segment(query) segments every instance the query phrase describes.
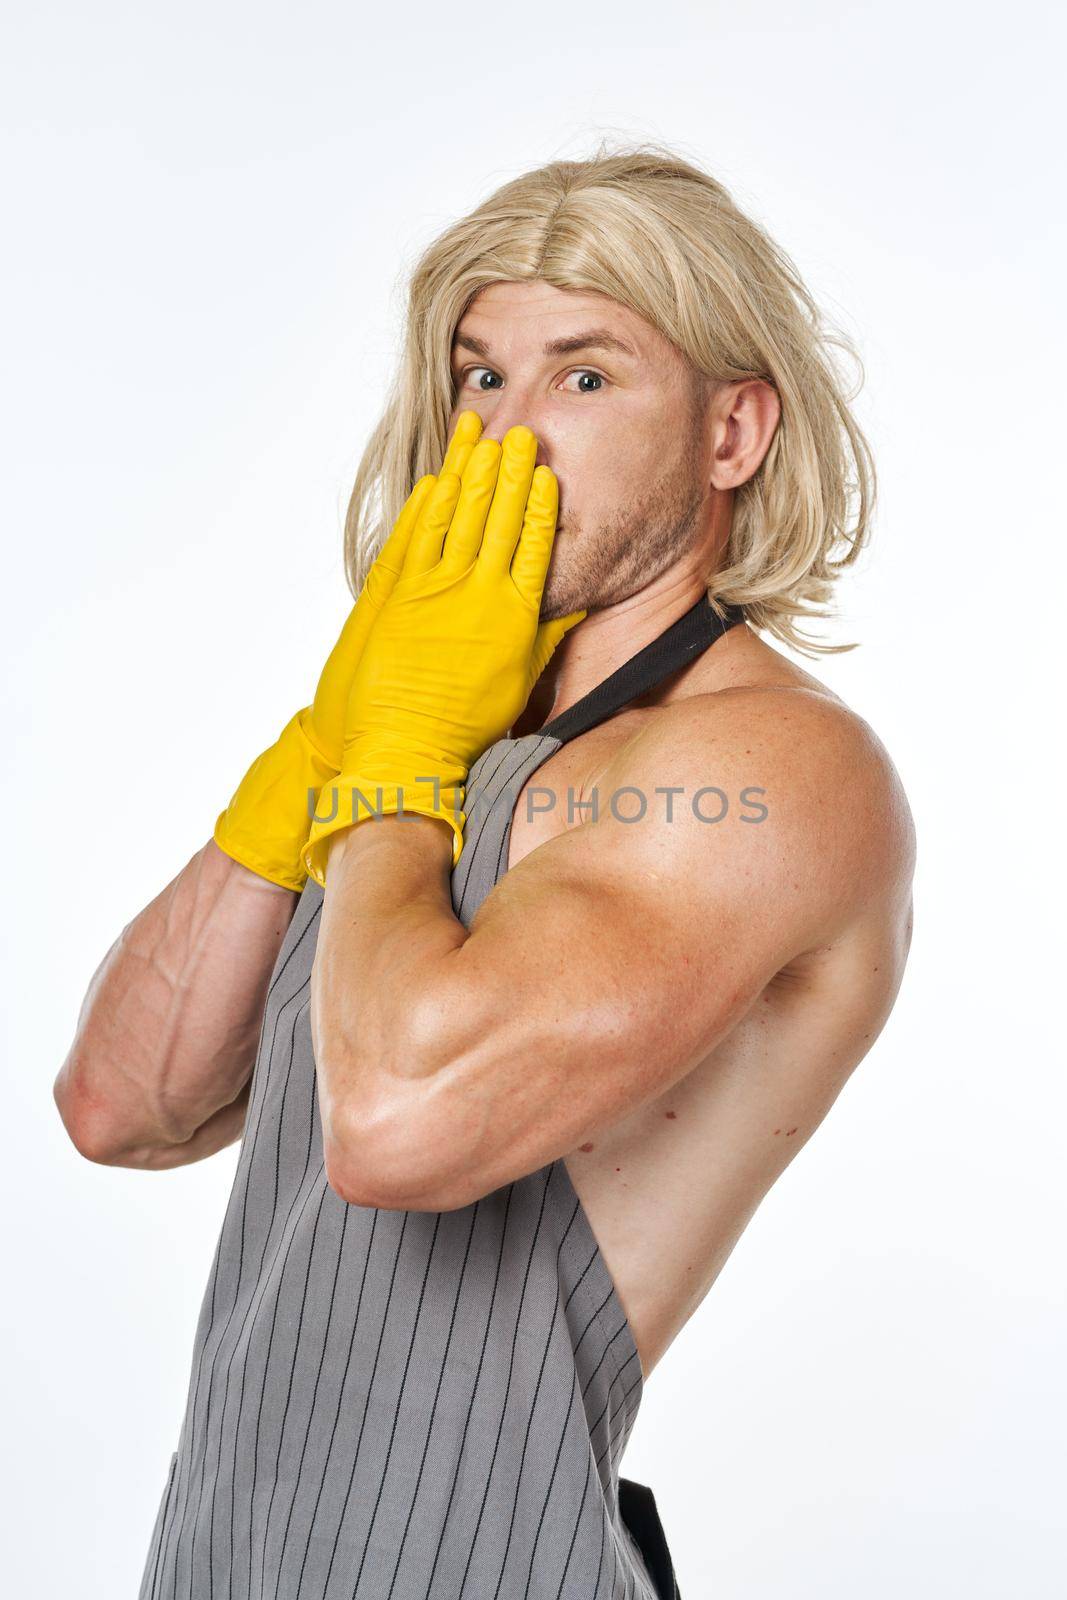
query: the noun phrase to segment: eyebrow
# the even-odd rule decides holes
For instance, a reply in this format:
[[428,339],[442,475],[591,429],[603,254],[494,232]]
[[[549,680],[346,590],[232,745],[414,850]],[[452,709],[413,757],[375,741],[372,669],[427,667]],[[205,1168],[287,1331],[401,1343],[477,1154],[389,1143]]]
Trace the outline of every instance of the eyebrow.
[[[573,335],[546,342],[542,350],[545,355],[566,355],[586,350],[597,349],[625,355],[637,360],[637,352],[632,346],[608,330],[601,328],[594,328]],[[473,334],[456,332],[454,343],[484,358],[491,356],[488,344]]]

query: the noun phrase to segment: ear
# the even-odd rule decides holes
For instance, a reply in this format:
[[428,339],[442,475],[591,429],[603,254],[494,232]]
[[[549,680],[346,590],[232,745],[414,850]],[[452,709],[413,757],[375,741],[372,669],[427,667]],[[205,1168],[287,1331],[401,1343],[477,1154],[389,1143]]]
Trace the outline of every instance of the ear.
[[713,487],[724,491],[738,488],[755,474],[767,453],[780,419],[780,403],[778,393],[770,383],[760,379],[746,379],[719,385],[710,402],[712,437],[712,462],[710,480]]

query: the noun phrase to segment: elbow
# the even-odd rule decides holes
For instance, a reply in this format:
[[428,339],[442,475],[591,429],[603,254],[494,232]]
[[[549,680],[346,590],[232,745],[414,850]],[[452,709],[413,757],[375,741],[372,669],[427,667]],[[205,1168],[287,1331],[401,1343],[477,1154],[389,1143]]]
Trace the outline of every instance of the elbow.
[[156,1110],[145,1122],[142,1107],[134,1109],[124,1106],[92,1070],[92,1057],[83,1049],[70,1054],[53,1084],[53,1099],[67,1135],[77,1151],[86,1160],[98,1165],[141,1168],[153,1164],[156,1152],[180,1144],[187,1135],[173,1132]]
[[378,1209],[435,1212],[459,1208],[477,1197],[469,1192],[469,1171],[456,1185],[457,1148],[464,1143],[443,1077],[414,1076],[355,1059],[342,1063],[333,1060],[320,1075],[320,1084],[348,1083],[348,1090],[320,1092],[325,1173],[329,1184],[345,1203]]
[[421,1135],[417,1127],[404,1129],[401,1115],[382,1106],[373,1111],[364,1106],[348,1105],[334,1108],[328,1126],[324,1120],[323,1133],[325,1174],[330,1187],[348,1204],[386,1210],[438,1210],[438,1166],[432,1142]]
[[439,1013],[414,1003],[401,1015],[394,1012],[387,1019],[362,1017],[360,1029],[347,1028],[329,1006],[313,1007],[312,1020],[326,1179],[340,1198],[353,1205],[400,1210],[440,1210],[441,1178],[447,1155],[441,1133],[449,1127],[445,1090],[449,1075],[444,1070],[443,1049],[447,1047],[439,1025]]
[[320,1070],[320,1098],[325,1176],[329,1185],[346,1204],[374,1207],[380,1204],[385,1191],[381,1172],[390,1165],[384,1155],[390,1135],[380,1116],[373,1116],[368,1109],[356,1108],[349,1094],[324,1095],[321,1087],[324,1075]]
[[360,1043],[328,1025],[318,1029],[314,1045],[322,1133],[325,1176],[331,1188],[349,1205],[389,1208],[391,1202],[403,1204],[402,1186],[397,1176],[404,1171],[404,1156],[398,1148],[398,1121],[390,1075],[379,1054],[368,1055]]
[[100,1108],[72,1089],[64,1069],[53,1083],[53,1099],[65,1130],[73,1146],[84,1159],[95,1164],[106,1165],[111,1164],[116,1151],[106,1118],[101,1115]]

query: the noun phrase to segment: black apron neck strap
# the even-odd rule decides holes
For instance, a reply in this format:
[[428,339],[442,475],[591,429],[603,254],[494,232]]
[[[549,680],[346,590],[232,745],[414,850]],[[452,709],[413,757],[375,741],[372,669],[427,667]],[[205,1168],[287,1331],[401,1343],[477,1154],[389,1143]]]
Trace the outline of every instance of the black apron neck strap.
[[713,609],[706,594],[663,632],[565,711],[538,730],[539,734],[566,742],[612,716],[633,700],[646,693],[671,674],[701,654],[730,628],[744,621],[743,610],[724,604],[722,617]]

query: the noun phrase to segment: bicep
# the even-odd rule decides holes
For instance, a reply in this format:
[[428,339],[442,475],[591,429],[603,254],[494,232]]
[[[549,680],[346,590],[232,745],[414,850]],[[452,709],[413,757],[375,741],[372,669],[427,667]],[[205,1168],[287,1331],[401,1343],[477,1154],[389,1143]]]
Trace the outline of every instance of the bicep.
[[653,1095],[677,1080],[721,1040],[783,966],[846,924],[866,891],[877,833],[878,783],[869,783],[849,716],[807,695],[790,719],[769,697],[739,694],[714,712],[689,707],[653,720],[599,774],[591,819],[533,850],[496,884],[471,922],[469,939],[451,957],[465,996],[481,995],[488,1010],[481,1018],[484,1037],[509,1024],[498,1013],[506,998],[515,1012],[519,1049],[525,1032],[571,1067],[601,1059],[605,1073]]
[[496,886],[471,924],[471,937],[457,956],[508,972],[520,1003],[542,1001],[552,1023],[572,1018],[583,1042],[600,1039],[607,1050],[615,1040],[620,1050],[656,1048],[667,1074],[678,1073],[712,1047],[789,956],[796,937],[792,918],[776,903],[779,871],[763,842],[750,835],[711,837],[697,821],[660,825],[651,819],[630,825],[609,817],[571,831],[532,852]]

